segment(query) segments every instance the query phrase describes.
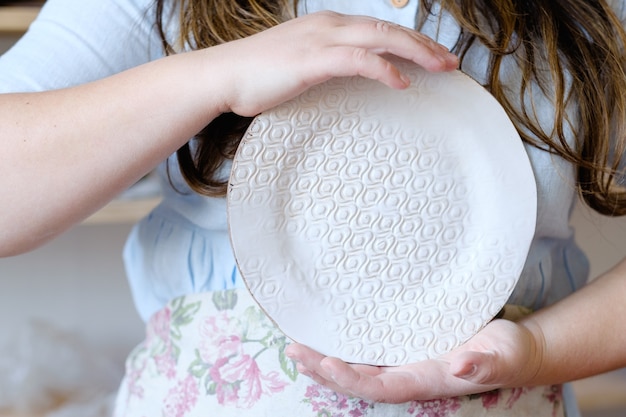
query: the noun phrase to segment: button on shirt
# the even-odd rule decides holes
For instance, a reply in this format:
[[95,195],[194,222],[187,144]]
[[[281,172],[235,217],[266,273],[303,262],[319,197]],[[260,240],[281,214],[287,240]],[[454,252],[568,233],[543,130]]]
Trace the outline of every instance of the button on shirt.
[[409,1],[407,0],[390,0],[393,6],[397,8],[401,8],[406,6],[407,5]]
[[[413,28],[415,24],[418,6],[418,1],[398,0],[378,0],[356,1],[349,1],[343,0],[339,1],[327,0],[299,1],[299,14],[305,14],[325,10],[331,10],[339,13],[351,15],[362,15],[373,16],[405,26]],[[402,2],[403,6],[399,7]]]

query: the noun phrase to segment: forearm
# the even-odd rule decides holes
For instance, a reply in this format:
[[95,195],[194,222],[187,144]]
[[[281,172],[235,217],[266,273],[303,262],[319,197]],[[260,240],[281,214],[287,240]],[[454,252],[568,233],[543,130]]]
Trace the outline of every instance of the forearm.
[[0,97],[0,134],[3,146],[0,156],[0,187],[4,201],[0,223],[0,254],[9,255],[27,250],[49,239],[92,213],[150,170],[184,143],[220,112],[219,95],[209,91],[220,92],[208,79],[199,80],[196,73],[207,70],[203,55],[186,54],[160,60],[102,80],[70,89],[38,93],[5,95]]
[[531,377],[530,384],[549,384],[574,380],[626,366],[626,331],[622,318],[626,316],[626,259],[584,288],[551,307],[541,310],[520,322],[531,330],[541,349],[542,354],[535,373]]

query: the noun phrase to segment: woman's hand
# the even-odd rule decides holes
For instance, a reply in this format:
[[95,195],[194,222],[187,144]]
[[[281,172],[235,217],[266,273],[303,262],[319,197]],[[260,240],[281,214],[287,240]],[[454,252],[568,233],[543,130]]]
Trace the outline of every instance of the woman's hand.
[[222,112],[231,111],[244,116],[252,116],[294,97],[312,86],[334,77],[353,76],[357,75],[377,80],[393,88],[406,88],[409,81],[383,55],[394,55],[414,62],[430,71],[444,71],[456,69],[458,59],[444,47],[422,34],[395,24],[364,16],[347,16],[329,12],[320,12],[291,20],[253,36],[204,50],[208,56],[206,63],[212,67],[206,73],[215,78],[215,65],[223,69],[220,76],[224,88]]
[[398,403],[413,400],[425,400],[483,392],[497,388],[523,386],[533,379],[541,364],[542,348],[541,336],[534,335],[526,327],[507,320],[494,320],[465,344],[453,351],[439,358],[397,367],[382,367],[348,364],[336,358],[326,357],[300,344],[290,345],[287,349],[287,355],[298,362],[298,371],[331,389],[350,395],[378,402]]

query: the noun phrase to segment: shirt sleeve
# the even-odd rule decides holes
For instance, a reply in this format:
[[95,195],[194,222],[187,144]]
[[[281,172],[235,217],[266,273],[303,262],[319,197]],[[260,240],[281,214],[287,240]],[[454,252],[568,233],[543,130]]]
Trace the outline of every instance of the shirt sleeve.
[[607,4],[608,3],[610,7],[614,10],[617,16],[621,21],[623,25],[626,23],[626,2],[623,0],[608,0]]
[[[614,161],[616,157],[620,159],[619,170],[620,174],[617,178],[617,184],[623,187],[626,187],[626,155],[618,155],[615,150],[613,144],[612,145],[611,157]],[[614,11],[617,16],[620,20],[624,28],[626,28],[626,1],[622,0],[608,0],[608,4]]]
[[62,88],[84,83],[105,77],[163,56],[161,44],[155,25],[154,11],[151,5],[153,0],[48,0],[39,15],[22,38],[8,51],[0,57],[0,92],[19,92],[38,91]]

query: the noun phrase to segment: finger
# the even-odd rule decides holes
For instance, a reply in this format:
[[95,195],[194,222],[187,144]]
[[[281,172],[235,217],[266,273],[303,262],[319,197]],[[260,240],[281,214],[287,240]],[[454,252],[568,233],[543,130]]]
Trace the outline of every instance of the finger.
[[343,44],[363,48],[379,55],[389,53],[406,59],[411,60],[429,70],[436,71],[455,69],[458,65],[458,58],[445,47],[427,36],[414,30],[389,22],[363,16],[360,23],[353,25],[344,25],[337,32]]
[[378,401],[382,398],[380,390],[375,388],[380,388],[380,384],[374,376],[358,372],[353,367],[338,359],[334,358],[325,358],[321,365],[334,383],[354,396],[356,396],[374,401]]
[[399,71],[397,67],[387,60],[379,55],[367,49],[348,46],[341,46],[333,48],[334,57],[333,61],[337,64],[333,68],[334,73],[329,75],[337,77],[357,75],[378,81],[392,88],[400,89],[408,87],[410,80],[403,74]]
[[322,377],[317,373],[307,368],[301,364],[298,363],[296,366],[297,371],[302,375],[312,379],[319,384],[326,386],[333,384],[334,384],[334,382]]
[[461,353],[450,362],[450,372],[455,376],[466,380],[475,384],[484,385],[490,385],[499,381],[500,377],[498,370],[498,364],[497,355],[493,352],[485,352],[467,351]]
[[310,377],[318,382],[322,379],[325,381],[322,385],[334,384],[334,382],[330,376],[320,363],[327,357],[301,344],[294,343],[286,347],[285,353],[288,357],[297,362],[297,368],[299,372],[306,376]]
[[325,378],[319,374],[310,370],[306,368],[301,364],[297,364],[297,369],[299,373],[311,379],[318,384],[323,386],[333,391],[346,395],[351,396],[355,396],[352,392],[337,384],[332,380]]
[[285,348],[285,352],[286,356],[295,361],[300,365],[307,369],[315,372],[319,372],[321,368],[319,366],[320,362],[325,358],[325,356],[301,344],[297,343],[292,343]]
[[414,397],[414,393],[408,391],[405,388],[413,389],[415,387],[413,378],[409,373],[395,372],[385,372],[394,368],[381,368],[369,366],[353,366],[335,358],[327,358],[322,361],[322,366],[333,381],[342,389],[346,391],[353,396],[367,399],[375,402],[398,403],[407,401]]

